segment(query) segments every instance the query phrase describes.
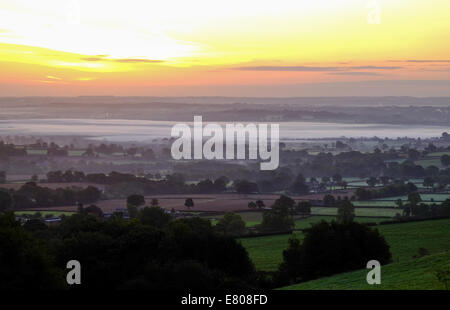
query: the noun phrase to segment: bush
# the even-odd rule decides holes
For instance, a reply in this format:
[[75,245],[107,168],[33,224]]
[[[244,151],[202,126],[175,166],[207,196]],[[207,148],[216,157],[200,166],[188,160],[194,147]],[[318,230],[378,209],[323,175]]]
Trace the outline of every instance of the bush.
[[228,212],[220,219],[215,227],[216,231],[221,234],[225,235],[234,236],[241,236],[245,234],[246,230],[246,225],[241,216],[233,212]]
[[378,260],[382,265],[391,262],[391,254],[388,246],[384,238],[379,234],[378,230],[369,227],[363,224],[352,222],[341,224],[334,221],[330,223],[323,221],[314,225],[306,231],[303,243],[294,237],[290,239],[289,246],[283,253],[283,261],[279,269],[279,277],[287,282],[293,282],[306,281],[343,272],[364,268],[369,260]]

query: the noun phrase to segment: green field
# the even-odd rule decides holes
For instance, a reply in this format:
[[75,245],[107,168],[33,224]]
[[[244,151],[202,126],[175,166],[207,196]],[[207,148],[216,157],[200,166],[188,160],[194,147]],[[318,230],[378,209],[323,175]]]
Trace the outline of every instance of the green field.
[[47,155],[47,150],[38,150],[28,149],[26,150],[27,154],[28,155]]
[[[302,218],[301,216],[294,216],[295,224],[295,229],[300,229],[309,228],[311,224],[321,221],[321,220],[330,221],[336,218],[335,216],[310,216],[306,218]],[[246,227],[253,227],[261,223],[262,219],[262,212],[242,212],[238,213],[246,223]],[[368,217],[356,217],[355,220],[359,222],[373,222],[377,223],[388,219],[381,217],[376,218]],[[223,217],[223,215],[215,217],[208,217],[211,221],[212,225],[216,225],[219,219]]]
[[62,215],[69,216],[74,214],[76,212],[60,211],[15,211],[14,213],[17,215],[33,215],[37,212],[41,212],[39,213],[44,217],[50,214],[56,217],[58,217]]
[[[355,208],[355,214],[356,216],[360,216],[367,217],[365,216],[382,217],[393,217],[400,211],[397,209],[392,209],[378,208],[374,207],[372,208]],[[333,216],[337,215],[337,208],[323,207],[312,207],[310,212],[314,215],[329,215]]]
[[[319,222],[323,220],[326,221],[331,221],[336,219],[336,217],[334,216],[310,216],[310,217],[302,219],[296,219],[295,224],[295,228],[298,229],[303,229],[308,228],[312,225],[311,224]],[[355,221],[363,223],[378,223],[381,221],[387,220],[386,218],[382,218],[362,217],[357,217],[356,216]]]
[[441,157],[443,155],[450,155],[450,152],[448,151],[443,151],[445,152],[440,152],[430,153],[426,156],[433,157]]
[[445,253],[436,254],[405,262],[386,265],[381,267],[381,285],[369,285],[366,281],[366,277],[368,270],[359,270],[336,275],[281,288],[283,290],[331,290],[336,289],[340,290],[371,289],[387,289],[391,290],[400,289],[420,290],[441,289],[445,289],[444,284],[438,281],[435,274],[437,267],[448,269],[450,268],[450,252],[443,252]]
[[[285,235],[264,236],[260,237],[244,238],[240,239],[241,243],[247,250],[251,259],[254,263],[257,270],[271,271],[275,271],[282,260],[282,254],[283,250],[287,247],[287,242],[291,234],[283,234]],[[302,234],[299,232],[293,233],[301,238]]]
[[[405,262],[412,259],[420,247],[426,248],[432,254],[438,253],[446,250],[450,250],[450,219],[445,219],[441,220],[437,220],[377,226],[378,230],[383,235],[390,246],[394,262]],[[290,234],[280,235],[251,238],[245,238],[239,239],[248,252],[257,269],[268,271],[275,271],[282,260],[282,252],[286,248]],[[301,237],[301,232],[296,232],[297,235]]]
[[390,207],[397,208],[395,201],[387,200],[369,200],[365,201],[352,201],[352,204],[356,207]]
[[440,158],[425,158],[427,159],[423,159],[415,161],[415,164],[418,165],[423,166],[421,167],[426,168],[430,166],[435,166],[440,169],[442,169],[444,168],[440,160]]
[[[432,200],[432,199],[436,202],[442,202],[446,200],[446,199],[450,199],[450,193],[445,193],[447,194],[420,194],[421,197],[423,201],[428,202]],[[371,201],[390,201],[394,202],[399,199],[403,200],[405,202],[409,198],[405,195],[403,196],[399,196],[391,197],[379,198]]]

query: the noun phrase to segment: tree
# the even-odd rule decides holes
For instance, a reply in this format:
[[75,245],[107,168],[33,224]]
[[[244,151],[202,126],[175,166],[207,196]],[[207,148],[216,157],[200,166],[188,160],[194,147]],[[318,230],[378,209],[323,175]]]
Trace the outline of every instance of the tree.
[[154,198],[153,198],[150,203],[151,206],[154,207],[159,206],[159,203],[158,199]]
[[139,211],[138,207],[131,204],[127,204],[127,208],[128,216],[131,218],[137,218],[139,213]]
[[298,203],[296,210],[299,214],[304,215],[310,215],[311,213],[311,205],[309,201],[302,201]]
[[233,212],[227,212],[218,222],[215,227],[215,228],[219,233],[236,237],[237,236],[241,236],[245,234],[246,230],[246,225],[241,216]]
[[6,172],[4,171],[0,171],[0,184],[6,183]]
[[184,205],[189,209],[193,207],[194,207],[194,202],[192,198],[188,198],[185,200],[185,204]]
[[0,272],[1,276],[0,287],[0,291],[13,290],[51,290],[64,288],[64,284],[62,281],[64,275],[53,266],[47,250],[42,243],[25,231],[19,222],[15,221],[13,213],[0,214]]
[[248,203],[248,207],[249,209],[253,209],[257,208],[257,206],[255,202],[252,201]]
[[423,186],[430,188],[432,188],[434,185],[435,184],[435,180],[431,177],[428,176],[427,178],[426,176],[423,182]]
[[416,205],[422,201],[420,194],[418,192],[408,193],[408,200],[411,204],[411,205],[415,206]]
[[370,187],[374,187],[378,182],[378,180],[374,177],[370,177],[366,182]]
[[93,215],[100,218],[103,217],[103,211],[98,206],[94,205],[87,206],[89,207],[84,208],[84,214],[91,215]]
[[7,192],[3,190],[0,190],[0,212],[2,212],[10,210],[13,208],[13,198],[10,193]]
[[382,176],[381,175],[380,180],[384,187],[385,186],[388,184],[389,184],[389,177],[387,176]]
[[281,206],[285,207],[292,213],[293,213],[295,205],[295,201],[291,198],[290,197],[285,195],[281,195],[277,200],[275,200],[274,204],[272,207],[272,208]]
[[294,236],[289,241],[289,245],[287,249],[283,251],[283,261],[279,269],[280,278],[284,280],[284,285],[301,281],[306,281],[348,271],[366,268],[368,260],[377,260],[382,264],[388,264],[391,260],[391,255],[389,247],[384,238],[376,229],[372,230],[369,226],[355,222],[341,223],[334,222],[328,223],[324,221],[312,225],[312,227],[305,231],[305,235],[302,242]]
[[334,206],[336,202],[336,201],[333,195],[328,194],[324,196],[323,200],[323,204],[326,206]]
[[338,202],[337,219],[338,223],[342,223],[343,224],[347,223],[352,222],[355,216],[355,209],[352,203],[348,200],[345,199]]
[[420,152],[414,149],[409,149],[408,152],[408,158],[413,161],[414,161],[420,158]]
[[440,159],[443,166],[450,166],[450,155],[445,154],[443,155],[442,155]]
[[[258,226],[259,230],[266,232],[289,231],[293,229],[295,225],[292,214],[293,207],[295,203],[292,199],[286,196],[281,196],[274,204],[271,208],[271,210],[263,212],[262,223]],[[290,199],[293,202],[292,207]]]
[[334,174],[332,177],[333,181],[337,183],[338,183],[342,181],[342,176],[339,174]]
[[256,183],[250,182],[246,180],[238,180],[234,182],[234,185],[237,193],[242,194],[258,193],[259,191],[258,186]]
[[306,194],[309,192],[309,188],[303,175],[301,174],[299,174],[290,188],[291,192],[298,194]]
[[171,215],[166,213],[165,210],[159,207],[144,207],[144,208],[140,210],[138,214],[138,218],[141,222],[142,224],[158,228],[163,229],[168,227],[172,219]]
[[34,182],[38,182],[39,180],[39,179],[38,175],[34,174],[31,176],[31,181]]
[[264,208],[265,206],[264,202],[261,200],[257,200],[256,203],[257,208],[260,209]]
[[131,205],[134,206],[139,207],[145,204],[145,200],[144,196],[137,194],[133,194],[127,197],[127,205]]
[[156,157],[154,151],[152,149],[148,149],[142,152],[142,157],[146,159],[147,160],[154,160]]

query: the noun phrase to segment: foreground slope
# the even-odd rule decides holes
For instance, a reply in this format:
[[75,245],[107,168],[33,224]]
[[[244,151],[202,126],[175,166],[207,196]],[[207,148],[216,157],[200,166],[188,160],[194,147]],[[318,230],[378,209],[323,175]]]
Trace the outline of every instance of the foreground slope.
[[397,289],[406,290],[416,290],[445,289],[445,285],[437,280],[436,273],[436,269],[450,269],[450,252],[449,251],[438,254],[435,254],[404,262],[390,264],[381,267],[381,285],[369,285],[366,281],[366,277],[368,270],[364,269],[340,274],[281,288],[283,290],[355,290],[378,289],[384,289],[393,290]]

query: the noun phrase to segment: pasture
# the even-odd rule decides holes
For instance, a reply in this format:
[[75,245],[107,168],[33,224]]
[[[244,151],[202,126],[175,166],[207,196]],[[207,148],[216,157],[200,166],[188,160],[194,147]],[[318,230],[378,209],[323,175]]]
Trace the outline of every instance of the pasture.
[[[417,254],[418,249],[422,247],[427,249],[432,254],[439,253],[445,251],[450,250],[450,219],[444,219],[440,220],[435,220],[387,225],[380,225],[376,227],[385,238],[390,247],[394,262],[402,262],[411,260],[413,256]],[[275,271],[282,260],[282,252],[287,247],[289,238],[292,235],[286,234],[284,235],[267,236],[252,238],[244,238],[240,239],[241,243],[247,250],[257,269],[268,271]],[[301,237],[303,233],[295,232],[296,235]]]
[[14,211],[15,215],[33,215],[38,212],[44,217],[50,215],[54,216],[55,217],[60,217],[61,215],[70,216],[74,214],[74,212],[62,211],[33,211],[29,210],[31,211]]
[[281,288],[281,290],[370,290],[374,289],[383,290],[440,290],[445,289],[444,284],[438,281],[435,273],[438,268],[450,269],[450,252],[446,252],[427,256],[414,260],[382,266],[381,277],[381,285],[369,285],[366,281],[366,277],[368,270],[363,269],[322,278]]

